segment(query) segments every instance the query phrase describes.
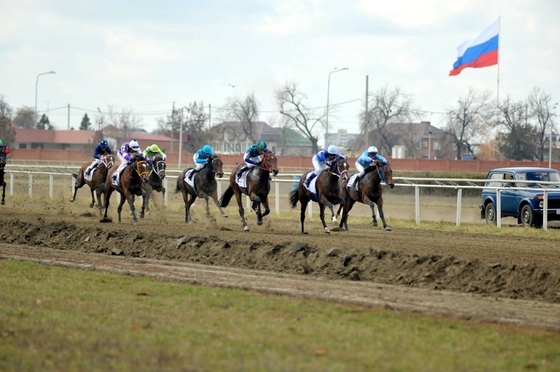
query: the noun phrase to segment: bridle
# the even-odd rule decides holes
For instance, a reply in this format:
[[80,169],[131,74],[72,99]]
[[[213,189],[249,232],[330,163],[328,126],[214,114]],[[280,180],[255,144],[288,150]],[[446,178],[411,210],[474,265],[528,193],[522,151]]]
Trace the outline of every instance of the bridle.
[[[340,178],[340,179],[347,180],[349,175],[347,163],[347,159],[339,158],[331,168],[335,168],[334,172],[329,169],[329,173],[336,176]],[[342,171],[340,170],[341,166],[340,163],[341,161],[345,163],[346,165]]]
[[147,169],[147,162],[144,160],[135,160],[133,168],[140,178],[146,179],[147,178],[149,173]]
[[263,161],[261,165],[261,169],[265,171],[270,171],[272,170],[273,174],[276,175],[278,174],[278,169],[272,169],[271,170],[270,159],[272,158],[276,159],[276,158],[272,152],[269,152],[264,155]]
[[154,164],[154,166],[152,170],[160,179],[164,179],[165,178],[166,164],[164,160],[160,158],[157,160],[155,160],[155,156],[152,160]]
[[105,169],[109,169],[113,167],[115,163],[114,156],[110,155],[105,155],[101,157],[101,160],[102,164],[107,168]]
[[223,172],[222,171],[218,171],[218,167],[221,166],[223,166],[223,164],[220,158],[218,157],[216,157],[212,159],[211,164],[211,171],[216,174],[221,178],[223,176]]

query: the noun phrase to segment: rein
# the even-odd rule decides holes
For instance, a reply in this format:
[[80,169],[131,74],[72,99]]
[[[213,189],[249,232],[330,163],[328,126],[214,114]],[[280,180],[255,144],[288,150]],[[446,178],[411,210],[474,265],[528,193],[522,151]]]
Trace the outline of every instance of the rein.
[[146,161],[139,160],[135,162],[135,166],[133,167],[136,172],[140,178],[143,178],[147,177],[148,173],[149,172],[145,170],[141,170],[141,167],[146,165]]

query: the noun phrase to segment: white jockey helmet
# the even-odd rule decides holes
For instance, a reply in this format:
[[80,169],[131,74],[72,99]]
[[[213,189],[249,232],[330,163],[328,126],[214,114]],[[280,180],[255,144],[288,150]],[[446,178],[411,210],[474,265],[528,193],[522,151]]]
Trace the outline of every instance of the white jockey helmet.
[[328,148],[327,152],[332,155],[336,155],[338,153],[337,148],[335,145],[330,145]]
[[136,151],[139,150],[139,143],[135,140],[133,140],[129,142],[129,146],[132,150]]
[[374,146],[370,146],[367,151],[371,154],[372,153],[376,155],[378,153],[378,149]]

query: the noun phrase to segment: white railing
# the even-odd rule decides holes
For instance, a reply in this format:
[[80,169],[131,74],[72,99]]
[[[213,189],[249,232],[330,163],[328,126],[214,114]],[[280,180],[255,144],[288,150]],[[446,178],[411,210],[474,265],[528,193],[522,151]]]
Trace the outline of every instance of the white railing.
[[[414,198],[415,220],[416,224],[420,224],[421,197],[420,192],[421,188],[453,189],[457,191],[456,198],[456,225],[461,226],[463,189],[489,189],[496,190],[496,224],[499,229],[502,225],[501,210],[501,191],[510,187],[490,187],[476,184],[485,183],[487,179],[416,178],[404,177],[394,177],[396,187],[414,187]],[[5,171],[9,176],[9,195],[14,196],[14,174],[28,174],[28,194],[31,199],[33,194],[34,175],[47,175],[49,179],[49,196],[52,200],[54,196],[55,178],[69,178],[70,192],[74,191],[74,179],[69,169],[75,169],[75,167],[59,167],[59,171],[55,172],[5,169]],[[294,177],[301,177],[301,173],[286,174],[273,178],[271,182],[274,186],[274,207],[276,214],[280,215],[280,184],[298,182]],[[229,183],[229,174],[225,173],[223,178],[217,179],[218,195],[222,195],[222,189],[225,181],[226,188]],[[548,198],[549,192],[560,191],[556,189],[546,189],[538,189],[543,192],[543,211],[548,211]],[[182,170],[171,170],[167,169],[166,174],[176,178]],[[548,230],[548,213],[543,213],[543,229]],[[313,202],[308,204],[308,216],[313,216]],[[169,176],[163,180],[165,189],[169,189]],[[534,181],[525,181],[515,180],[516,183],[534,183]],[[164,201],[165,205],[169,203],[167,191]],[[558,183],[548,182],[538,182],[544,184],[558,185]],[[536,190],[529,188],[522,188],[516,187],[516,190]],[[246,196],[247,208],[250,208],[250,199]],[[426,184],[421,182],[436,182],[437,184]],[[41,166],[41,168],[55,168],[52,166]],[[458,182],[467,183],[467,185],[459,185]]]

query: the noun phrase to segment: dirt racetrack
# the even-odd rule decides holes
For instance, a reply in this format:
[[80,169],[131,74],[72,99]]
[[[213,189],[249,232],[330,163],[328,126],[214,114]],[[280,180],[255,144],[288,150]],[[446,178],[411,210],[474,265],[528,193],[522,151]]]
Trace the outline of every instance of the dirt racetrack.
[[254,213],[246,211],[251,232],[243,232],[236,206],[227,207],[229,218],[222,218],[214,206],[211,217],[207,219],[199,201],[193,212],[196,223],[185,224],[183,210],[175,207],[159,211],[154,209],[138,226],[133,226],[127,205],[123,210],[123,223],[117,223],[115,199],[109,211],[114,223],[100,223],[99,215],[83,203],[70,203],[62,197],[56,201],[22,198],[6,201],[0,219],[0,257],[137,275],[149,275],[165,279],[208,285],[243,288],[251,290],[406,310],[448,315],[461,318],[512,324],[560,331],[560,250],[557,239],[547,237],[531,238],[504,235],[417,229],[395,229],[389,232],[363,224],[353,224],[350,231],[333,231],[330,236],[323,233],[317,216],[305,225],[309,235],[300,235],[299,213],[295,210],[291,217],[266,216],[264,225],[256,226]]

